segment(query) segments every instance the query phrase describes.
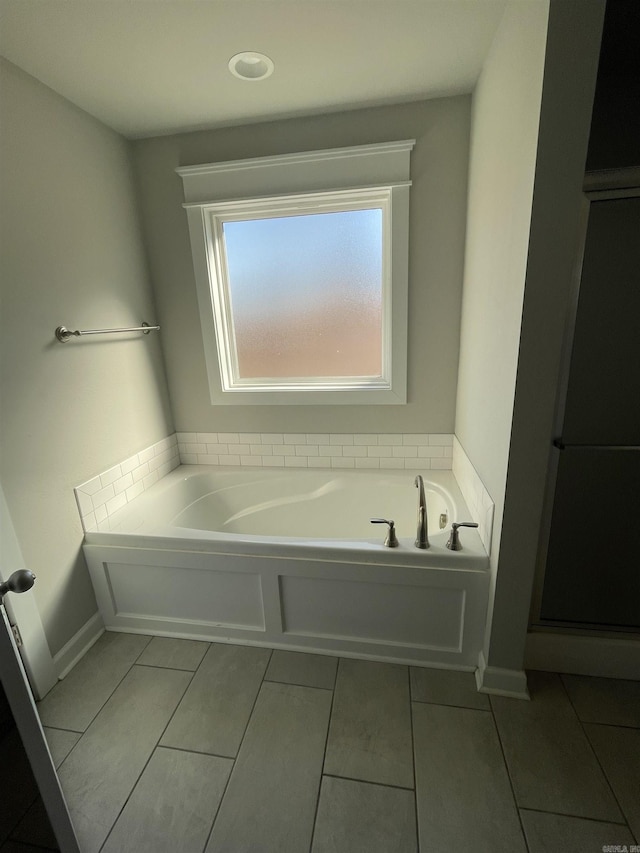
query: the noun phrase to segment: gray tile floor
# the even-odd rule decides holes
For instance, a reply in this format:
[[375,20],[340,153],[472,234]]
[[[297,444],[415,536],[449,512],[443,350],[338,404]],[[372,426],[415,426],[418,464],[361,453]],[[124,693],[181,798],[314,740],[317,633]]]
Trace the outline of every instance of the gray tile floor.
[[[640,682],[530,673],[531,702],[478,695],[472,674],[241,646],[107,633],[38,706],[83,853],[419,853],[450,851],[525,853],[599,851],[606,845],[640,844]],[[38,846],[25,829],[19,841]]]

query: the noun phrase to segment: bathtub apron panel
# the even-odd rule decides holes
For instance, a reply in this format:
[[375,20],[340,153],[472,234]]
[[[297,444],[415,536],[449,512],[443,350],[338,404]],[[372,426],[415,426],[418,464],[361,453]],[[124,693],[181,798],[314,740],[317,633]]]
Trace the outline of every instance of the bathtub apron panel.
[[[384,548],[380,537],[363,540],[322,540],[203,531],[167,523],[155,530],[139,519],[164,516],[148,492],[143,503],[129,507],[129,516],[110,521],[110,527],[86,533],[84,551],[106,629],[166,636],[250,644],[405,663],[474,669],[482,646],[488,591],[488,559],[475,530],[465,531],[465,550],[453,553],[444,547],[448,532],[434,532],[430,550],[416,550],[412,536],[401,537],[399,549]],[[179,501],[165,482],[159,489],[174,518],[197,518],[203,507],[219,503],[225,492],[190,483],[189,501]],[[461,519],[466,508],[450,482],[446,489],[439,484],[448,510]],[[413,513],[416,495],[411,478],[399,473],[400,491],[406,486],[412,517],[400,520],[399,530],[415,524]],[[311,486],[323,496],[338,487],[299,480],[303,491]],[[375,499],[376,504],[386,501],[396,486],[385,476],[386,487]],[[168,475],[177,483],[185,482],[185,469]],[[233,505],[233,518],[255,515]],[[261,503],[270,487],[260,479]],[[227,480],[224,488],[236,495],[239,490]],[[375,480],[364,483],[367,493]],[[273,497],[266,510],[273,512]],[[436,504],[439,515],[444,505]]]

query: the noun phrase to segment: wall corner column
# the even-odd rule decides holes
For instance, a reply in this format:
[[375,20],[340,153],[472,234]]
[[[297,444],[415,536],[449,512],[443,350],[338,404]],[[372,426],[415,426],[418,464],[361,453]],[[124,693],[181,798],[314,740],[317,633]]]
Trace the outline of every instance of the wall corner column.
[[579,0],[550,0],[545,67],[525,288],[499,558],[495,580],[495,593],[489,615],[483,657],[485,668],[481,679],[486,689],[490,687],[490,675],[499,671],[518,673],[522,672],[553,429],[566,315],[578,241],[582,190],[605,7],[604,0],[585,4]]

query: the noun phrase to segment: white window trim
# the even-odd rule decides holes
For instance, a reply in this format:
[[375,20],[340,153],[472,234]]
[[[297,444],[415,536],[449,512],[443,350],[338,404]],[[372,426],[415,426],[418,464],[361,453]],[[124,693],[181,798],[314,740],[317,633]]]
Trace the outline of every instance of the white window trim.
[[[183,180],[199,306],[211,400],[214,405],[406,404],[407,349],[409,156],[415,140],[399,142],[178,168]],[[222,218],[246,218],[247,212],[264,217],[280,215],[286,210],[301,213],[362,208],[386,206],[387,240],[383,246],[383,278],[394,283],[384,291],[383,379],[335,378],[302,383],[295,378],[260,385],[251,380],[235,380],[226,354],[234,352],[227,310],[222,310],[225,297],[224,276],[215,247]]]

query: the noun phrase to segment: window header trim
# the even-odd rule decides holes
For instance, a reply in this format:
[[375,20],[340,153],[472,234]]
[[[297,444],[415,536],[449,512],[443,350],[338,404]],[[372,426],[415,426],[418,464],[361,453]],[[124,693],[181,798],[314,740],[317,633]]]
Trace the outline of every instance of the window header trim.
[[396,142],[323,150],[181,167],[175,170],[182,177],[185,204],[200,204],[215,201],[317,192],[380,186],[406,185],[410,175],[410,154],[415,144],[415,139]]
[[182,178],[234,171],[296,165],[300,163],[308,164],[312,162],[385,154],[401,153],[410,152],[414,147],[417,140],[412,139],[384,143],[320,150],[237,160],[177,167],[175,170]]

